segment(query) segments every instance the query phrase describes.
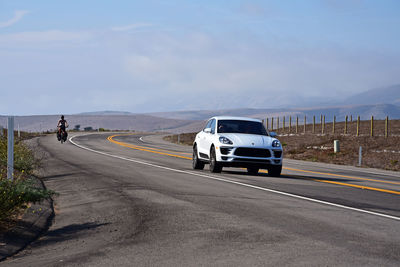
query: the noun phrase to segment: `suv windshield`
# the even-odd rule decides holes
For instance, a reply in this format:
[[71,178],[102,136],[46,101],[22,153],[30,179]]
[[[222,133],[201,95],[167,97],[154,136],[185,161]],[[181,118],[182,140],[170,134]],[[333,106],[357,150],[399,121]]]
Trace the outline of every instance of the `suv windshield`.
[[268,133],[261,122],[250,121],[238,120],[219,120],[218,123],[218,133],[240,133],[247,134],[264,135],[268,136]]

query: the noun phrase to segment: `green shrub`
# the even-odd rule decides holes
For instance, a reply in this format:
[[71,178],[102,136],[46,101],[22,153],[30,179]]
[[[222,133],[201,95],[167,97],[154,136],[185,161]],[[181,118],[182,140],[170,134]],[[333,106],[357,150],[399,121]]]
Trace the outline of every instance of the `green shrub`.
[[48,198],[55,194],[54,192],[37,186],[34,180],[30,178],[22,179],[24,178],[18,178],[13,181],[9,180],[5,178],[0,178],[0,221],[7,219],[17,211],[22,208],[26,208],[26,203],[36,203]]
[[[28,174],[31,174],[33,170],[37,165],[38,163],[34,156],[32,151],[22,142],[16,142],[14,146],[14,169],[18,172],[24,172]],[[0,138],[0,168],[6,168],[7,164],[7,139],[3,138]]]
[[18,211],[23,208],[25,208],[28,203],[35,203],[52,196],[54,192],[35,185],[35,180],[30,177],[35,167],[38,166],[38,162],[35,158],[33,152],[21,141],[15,143],[14,150],[14,180],[12,181],[7,179],[7,139],[0,137],[0,223],[5,220],[8,219]]

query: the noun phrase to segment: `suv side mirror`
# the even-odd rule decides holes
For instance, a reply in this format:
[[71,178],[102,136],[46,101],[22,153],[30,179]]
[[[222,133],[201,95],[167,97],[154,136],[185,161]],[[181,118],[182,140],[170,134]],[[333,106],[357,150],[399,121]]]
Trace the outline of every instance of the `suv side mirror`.
[[205,128],[204,131],[206,133],[211,133],[211,128]]
[[277,136],[276,132],[270,132],[269,135],[274,138],[275,137]]

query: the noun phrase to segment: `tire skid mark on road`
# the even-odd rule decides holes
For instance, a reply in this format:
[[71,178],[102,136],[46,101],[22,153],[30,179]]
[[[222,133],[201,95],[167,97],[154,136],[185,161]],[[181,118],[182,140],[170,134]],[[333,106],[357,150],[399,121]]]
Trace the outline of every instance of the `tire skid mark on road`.
[[[143,151],[164,155],[183,159],[192,160],[192,157],[188,157],[174,154],[171,154],[176,152],[160,149],[149,147],[140,146],[118,141],[117,141],[112,138],[120,136],[126,136],[127,134],[118,134],[107,137],[107,140],[113,143],[117,144],[121,146]],[[391,190],[380,188],[373,187],[353,184],[319,179],[309,177],[307,180],[337,185],[344,186],[366,190],[368,190],[386,193],[400,195],[400,191]],[[304,170],[285,167],[283,169],[292,171],[309,173],[323,175],[345,178],[383,183],[391,184],[400,185],[400,183],[396,182],[374,179],[349,176],[337,174],[320,172]],[[264,173],[268,172],[264,170],[260,171]],[[188,153],[181,153],[184,154],[190,154]]]
[[136,163],[148,166],[166,170],[196,176],[227,183],[241,186],[249,188],[272,193],[289,197],[308,201],[334,207],[358,212],[362,213],[395,220],[400,222],[400,217],[390,215],[356,208],[352,207],[321,200],[311,198],[276,190],[249,184],[244,183],[232,180],[223,176],[219,177],[209,175],[198,172],[193,172],[171,168],[147,162],[134,158],[128,158],[99,151],[77,144],[72,139],[78,136],[73,136],[68,139],[72,144],[82,149],[99,154],[106,156]]

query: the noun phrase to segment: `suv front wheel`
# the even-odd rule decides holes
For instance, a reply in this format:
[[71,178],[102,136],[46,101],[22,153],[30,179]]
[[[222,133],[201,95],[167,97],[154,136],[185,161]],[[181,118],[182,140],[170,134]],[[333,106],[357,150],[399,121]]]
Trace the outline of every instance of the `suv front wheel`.
[[272,165],[268,167],[268,175],[272,177],[280,177],[282,169],[282,165]]
[[216,148],[212,147],[210,153],[210,160],[209,167],[211,172],[214,173],[220,173],[222,171],[222,167],[218,162],[216,158],[216,154],[215,149]]

